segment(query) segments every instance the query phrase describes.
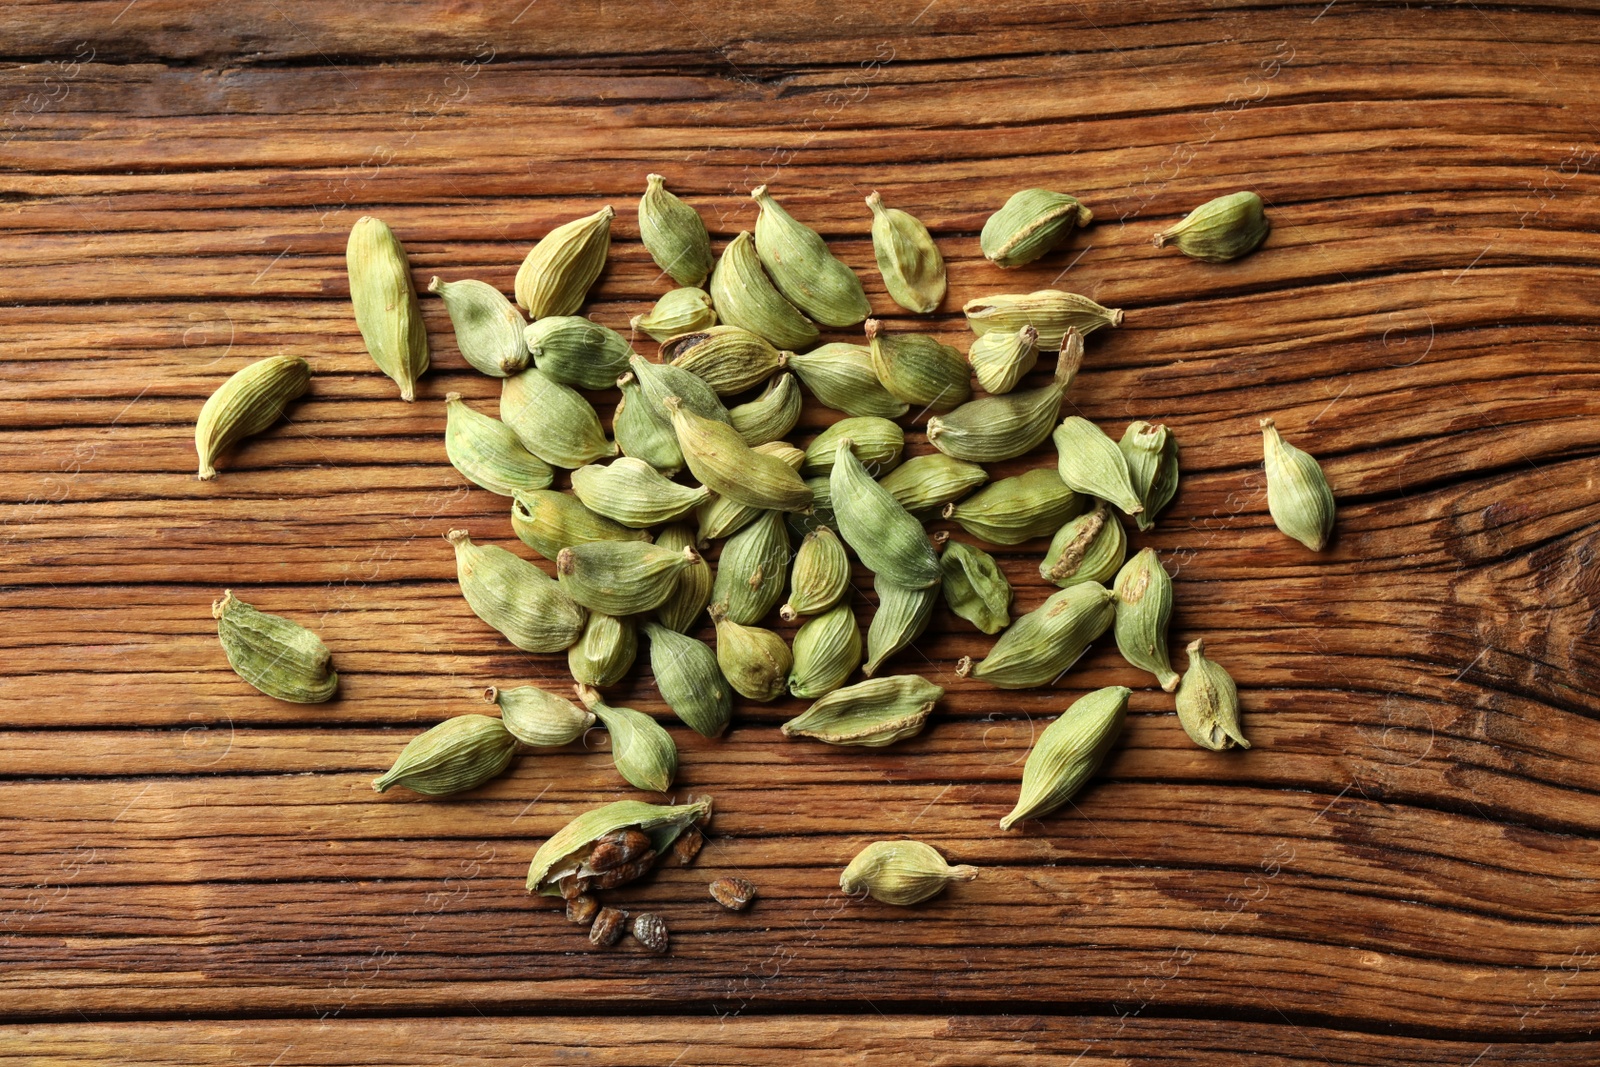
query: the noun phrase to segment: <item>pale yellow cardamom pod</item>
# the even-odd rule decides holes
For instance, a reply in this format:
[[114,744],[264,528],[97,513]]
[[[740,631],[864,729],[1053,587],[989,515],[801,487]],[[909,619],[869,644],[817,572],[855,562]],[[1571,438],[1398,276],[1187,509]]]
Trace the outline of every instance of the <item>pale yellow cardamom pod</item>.
[[902,675],[868,680],[830,693],[813,703],[805,712],[783,724],[781,730],[785,737],[807,737],[831,744],[881,747],[920,732],[937,701],[944,695],[944,689],[917,675]]
[[517,740],[497,717],[469,714],[448,719],[413,739],[402,751],[391,768],[373,782],[374,790],[381,793],[397,783],[425,795],[447,795],[476,788],[502,773],[509,764],[516,750]]
[[579,708],[569,700],[533,686],[524,686],[506,691],[490,685],[483,693],[484,702],[498,705],[504,725],[519,742],[536,747],[560,747],[578,740],[595,722],[594,714]]
[[907,212],[885,206],[875,190],[865,200],[873,215],[872,234],[875,256],[888,293],[902,308],[919,313],[929,313],[935,310],[945,295],[947,283],[944,261],[926,226]]
[[860,280],[848,266],[834,256],[817,232],[794,219],[771,195],[765,184],[752,191],[751,196],[760,207],[755,233],[756,250],[762,264],[780,292],[799,309],[817,322],[834,327],[847,327],[860,322],[872,312]]
[[427,290],[441,296],[454,328],[458,349],[469,365],[487,375],[502,378],[522,370],[530,357],[522,335],[526,324],[518,308],[493,286],[473,278],[450,283],[433,276]]
[[699,416],[685,406],[680,397],[666,398],[666,405],[689,469],[702,484],[722,496],[751,507],[784,511],[801,510],[811,503],[812,493],[798,473],[780,459],[754,451],[731,425]]
[[511,429],[497,419],[480,413],[466,405],[459,393],[447,394],[446,454],[453,466],[471,482],[492,492],[508,497],[520,492],[531,492],[547,488],[553,480],[553,469],[526,449]]
[[711,297],[721,322],[742,327],[763,337],[780,349],[797,351],[810,347],[819,338],[818,328],[773,285],[759,259],[750,232],[741,232],[725,247],[712,276],[709,288]]
[[196,422],[195,439],[199,462],[198,476],[201,481],[216,478],[215,459],[244,438],[260,432],[278,420],[289,403],[303,395],[309,389],[310,371],[308,363],[300,357],[276,356],[251,363],[234,374],[207,399]]
[[979,869],[968,865],[950,866],[937,851],[925,843],[907,840],[875,842],[861,851],[842,872],[840,886],[844,892],[852,894],[864,892],[880,902],[902,906],[916,904],[941,893],[951,881],[968,881],[978,877]]
[[1094,641],[1112,625],[1115,612],[1115,593],[1099,584],[1086,582],[1067,587],[1049,597],[1040,608],[1017,619],[1001,636],[986,658],[974,665],[969,656],[959,662],[957,673],[964,677],[969,675],[1002,689],[1021,689],[1050,684],[1072,667]]
[[717,324],[718,318],[710,295],[700,288],[683,287],[671,290],[660,298],[648,313],[634,316],[630,321],[631,328],[645,333],[657,341],[665,341],[680,334],[705,329]]
[[557,583],[533,564],[498,546],[473,544],[466,530],[452,530],[445,536],[455,548],[459,586],[473,612],[519,648],[531,652],[562,652],[580,638],[588,612],[564,593]]
[[1083,355],[1082,336],[1074,329],[1069,328],[1060,351],[1056,374],[1051,385],[972,400],[942,415],[933,416],[927,423],[927,438],[935,448],[957,459],[982,463],[999,462],[1017,457],[1031,450],[1050,436],[1064,398],[1079,369]]
[[1261,419],[1264,441],[1265,467],[1269,510],[1280,531],[1314,551],[1323,551],[1331,537],[1335,516],[1335,502],[1325,475],[1313,457],[1283,440],[1272,419]]
[[365,216],[353,226],[347,244],[347,269],[356,322],[369,353],[380,369],[398,384],[403,401],[414,400],[416,382],[429,367],[429,345],[406,253],[389,227],[376,217]]
[[656,608],[674,594],[681,573],[701,558],[692,546],[678,551],[640,541],[601,540],[575,545],[561,550],[556,558],[559,587],[577,603],[592,610],[618,616],[637,614]]
[[1031,188],[1014,193],[1003,207],[990,216],[982,229],[980,244],[985,257],[1000,267],[1015,268],[1036,260],[1064,243],[1075,228],[1088,226],[1094,214],[1074,197],[1040,188]]
[[1014,808],[1000,823],[1002,830],[1009,829],[1019,822],[1045,815],[1059,808],[1074,796],[1098,769],[1122,730],[1131,689],[1115,686],[1091,692],[1073,703],[1039,735],[1025,762],[1019,798]]
[[1264,241],[1270,230],[1261,198],[1253,192],[1242,191],[1213,199],[1190,212],[1180,222],[1156,235],[1153,242],[1159,248],[1170,242],[1191,258],[1212,262],[1226,262],[1248,254]]
[[515,297],[532,319],[575,314],[604,267],[610,244],[610,225],[615,212],[608,206],[593,214],[556,227],[528,253],[515,278]]
[[1025,326],[1034,326],[1041,348],[1058,349],[1068,328],[1075,328],[1085,336],[1104,326],[1120,326],[1125,314],[1121,309],[1109,309],[1086,297],[1058,290],[1042,290],[1027,294],[1005,294],[980,298],[967,302],[963,309],[970,328],[980,336],[997,331],[1014,333]]
[[662,174],[648,174],[647,188],[639,202],[638,217],[642,243],[658,266],[681,286],[701,286],[713,269],[709,234],[698,212],[667,189]]
[[729,409],[730,422],[746,443],[754,447],[777,442],[788,435],[798,422],[803,409],[803,397],[794,375],[786,372],[773,376],[756,399]]
[[1179,676],[1172,668],[1166,643],[1173,602],[1172,582],[1153,549],[1144,548],[1125,564],[1117,574],[1113,587],[1116,598],[1116,611],[1113,630],[1119,651],[1130,665],[1153,674],[1164,691],[1171,692],[1179,685]]
[[792,653],[782,637],[767,629],[734,623],[715,602],[709,609],[716,631],[718,665],[732,687],[746,698],[761,702],[768,702],[777,698],[783,691],[793,664]]
[[678,752],[670,734],[651,717],[634,709],[607,705],[592,686],[580,683],[574,687],[580,700],[602,723],[610,736],[614,764],[624,779],[637,788],[648,791],[665,792],[670,789],[678,768]]
[[1250,744],[1243,736],[1240,721],[1240,709],[1236,685],[1226,670],[1205,656],[1203,640],[1198,638],[1188,646],[1189,665],[1178,687],[1176,705],[1179,721],[1192,740],[1208,750],[1221,751],[1236,746],[1249,749]]
[[1058,473],[1063,483],[1076,492],[1108,501],[1130,515],[1142,514],[1144,506],[1133,486],[1126,458],[1116,443],[1091,422],[1079,416],[1067,416],[1052,434],[1058,453]]
[[789,692],[796,697],[815,699],[838,689],[862,663],[863,647],[859,627],[848,602],[843,601],[809,619],[798,628],[793,640],[793,661],[788,680]]

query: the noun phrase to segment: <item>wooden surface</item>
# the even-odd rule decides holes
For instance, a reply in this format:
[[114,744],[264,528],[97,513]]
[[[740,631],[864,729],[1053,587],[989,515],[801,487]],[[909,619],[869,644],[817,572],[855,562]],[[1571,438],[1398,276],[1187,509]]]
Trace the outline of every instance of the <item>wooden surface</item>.
[[[0,16],[0,355],[0,609],[0,1061],[274,1064],[916,1062],[1241,1063],[1588,1064],[1600,1057],[1600,707],[1596,676],[1600,145],[1593,71],[1600,20],[1586,5],[1086,4],[594,4],[112,0],[8,5]],[[715,796],[717,837],[698,863],[631,890],[673,925],[671,955],[597,951],[521,882],[536,845],[583,807],[629,795],[602,751],[537,754],[488,787],[448,802],[372,793],[368,782],[423,725],[476,708],[482,685],[562,681],[564,659],[521,655],[472,617],[456,588],[445,528],[515,547],[503,499],[465,485],[443,456],[443,395],[457,389],[491,413],[497,385],[464,367],[438,300],[424,300],[436,362],[409,406],[364,355],[347,300],[343,239],[360,214],[381,214],[405,240],[418,278],[478,276],[507,289],[526,247],[555,224],[609,203],[619,210],[611,261],[587,313],[618,328],[665,289],[637,240],[634,206],[646,171],[662,171],[725,241],[755,219],[746,191],[765,180],[861,273],[877,311],[905,329],[873,269],[863,196],[873,188],[932,227],[950,264],[950,298],[925,327],[966,349],[962,301],[1056,284],[1128,310],[1125,327],[1095,337],[1070,405],[1117,435],[1133,417],[1166,421],[1183,443],[1183,484],[1149,544],[1178,576],[1174,648],[1198,635],[1239,680],[1251,752],[1212,755],[1187,742],[1164,696],[1103,642],[1055,690],[1008,694],[953,676],[954,661],[990,643],[945,612],[894,668],[921,671],[950,691],[924,736],[878,753],[783,741],[774,727],[802,705],[741,706],[728,737],[709,743],[676,726],[685,791]],[[1135,685],[1127,733],[1095,785],[1058,816],[1001,834],[1031,736],[1086,688]],[[302,708],[258,695],[226,669],[208,607],[224,586],[323,635],[343,677],[338,701]],[[314,388],[281,425],[236,452],[216,482],[195,481],[192,424],[204,397],[245,362],[279,352],[310,359]],[[1275,533],[1266,514],[1256,419],[1265,414],[1322,461],[1341,504],[1336,545],[1315,557]],[[976,230],[1012,190],[1033,184],[1081,194],[1098,219],[1068,250],[1012,273],[981,261]],[[984,874],[911,911],[841,897],[837,870],[867,841],[910,834]],[[1150,247],[1150,234],[1204,199],[1245,187],[1263,194],[1275,226],[1263,251],[1233,266],[1205,266]],[[713,907],[705,881],[734,871],[760,885],[761,902],[743,917]],[[1023,610],[1040,603],[1039,543],[1000,553]],[[615,698],[661,713],[643,670]],[[809,405],[800,440],[831,416]]]

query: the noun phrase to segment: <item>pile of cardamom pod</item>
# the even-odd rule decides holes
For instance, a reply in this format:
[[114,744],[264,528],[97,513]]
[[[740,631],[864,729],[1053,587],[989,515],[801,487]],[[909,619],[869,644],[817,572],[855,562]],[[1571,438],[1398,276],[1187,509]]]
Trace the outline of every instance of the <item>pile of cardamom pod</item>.
[[[1245,746],[1234,681],[1194,640],[1181,678],[1168,657],[1172,581],[1151,547],[1130,555],[1122,514],[1147,531],[1178,488],[1178,444],[1166,427],[1137,420],[1115,441],[1083,417],[1059,418],[1091,332],[1121,324],[1124,312],[1060,290],[974,299],[963,308],[975,336],[967,355],[927,334],[888,331],[875,319],[858,276],[760,186],[755,233],[739,233],[715,259],[702,217],[651,174],[637,212],[643,245],[675,287],[630,326],[660,342],[660,362],[641,356],[621,333],[577,314],[608,259],[612,208],[555,228],[530,251],[515,277],[515,304],[485,281],[433,279],[469,365],[503,382],[497,419],[448,395],[445,454],[469,482],[509,498],[515,535],[554,566],[555,576],[511,551],[451,530],[460,588],[472,611],[523,651],[566,654],[579,703],[533,686],[485,692],[500,714],[454,716],[413,740],[375,784],[439,796],[475,787],[504,771],[520,746],[566,746],[600,721],[620,776],[641,791],[671,789],[679,760],[671,734],[646,713],[607,704],[600,691],[630,672],[642,630],[661,699],[693,731],[716,738],[729,726],[735,694],[762,703],[787,693],[816,701],[781,732],[837,745],[884,746],[919,733],[945,690],[917,674],[879,674],[891,657],[921,635],[941,597],[955,615],[999,639],[982,661],[962,660],[957,672],[1009,690],[1054,683],[1108,629],[1125,659],[1175,696],[1177,720],[1198,745],[1215,750]],[[676,806],[622,800],[585,813],[547,841],[532,860],[527,888],[560,898],[597,945],[614,943],[629,916],[594,896],[641,875],[660,859],[693,860],[711,800]],[[351,231],[347,262],[357,325],[374,360],[410,401],[430,356],[408,258],[388,225],[366,216]],[[1019,798],[1001,828],[1057,810],[1095,773],[1121,728],[1131,690],[1115,685],[1078,699],[1041,733],[1023,767]],[[329,653],[315,634],[225,595],[213,608],[228,661],[245,680],[280,700],[326,701],[337,688]],[[279,356],[242,369],[207,401],[195,431],[202,478],[214,477],[217,454],[274,422],[310,382],[305,360]],[[945,263],[926,226],[869,195],[875,256],[889,295],[908,312],[931,313],[946,295]],[[982,228],[982,252],[1001,268],[1025,265],[1063,245],[1093,214],[1073,196],[1033,188],[1015,194]],[[1335,505],[1320,467],[1263,420],[1269,510],[1282,531],[1316,551],[1330,538]],[[874,843],[843,871],[842,888],[904,905],[977,873],[917,841]],[[1156,237],[1198,260],[1225,262],[1254,250],[1269,232],[1260,197],[1245,191],[1208,202]],[[1010,584],[988,551],[923,525],[947,518],[980,543],[1009,546],[1051,537],[1038,570],[1061,590],[1013,622]],[[801,415],[802,389],[844,415],[802,448],[785,441]],[[851,551],[873,574],[877,604],[863,641],[851,600]],[[984,464],[1025,456],[1050,438],[1057,455],[1039,468],[989,484]],[[895,419],[924,416],[933,453],[902,461],[907,432]],[[647,913],[633,918],[634,935],[655,952],[666,949],[666,924]],[[747,907],[756,888],[723,878],[710,891],[725,907]],[[609,433],[582,390],[621,389]],[[1049,384],[1018,390],[1043,350],[1057,359]],[[773,615],[800,624],[791,644],[763,624]],[[858,340],[819,344],[821,332],[865,325]],[[710,616],[715,648],[690,635]],[[559,471],[570,471],[570,493],[554,488]],[[701,553],[721,541],[715,568]]]

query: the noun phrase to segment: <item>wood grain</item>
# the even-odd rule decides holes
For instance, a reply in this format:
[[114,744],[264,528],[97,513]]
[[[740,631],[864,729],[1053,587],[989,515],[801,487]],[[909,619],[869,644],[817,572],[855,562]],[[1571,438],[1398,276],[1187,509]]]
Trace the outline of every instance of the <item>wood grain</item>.
[[[1379,4],[931,4],[595,5],[44,0],[0,12],[0,353],[0,843],[0,1063],[585,1063],[1016,1062],[1338,1064],[1593,1064],[1600,998],[1599,376],[1599,131],[1590,71],[1600,18],[1581,3],[1409,10]],[[1054,688],[1001,694],[952,670],[991,642],[941,608],[928,634],[891,662],[949,690],[925,735],[878,753],[783,741],[775,728],[803,702],[741,707],[727,737],[706,742],[670,720],[643,662],[615,698],[664,718],[684,753],[677,791],[716,797],[715,838],[695,868],[664,870],[618,897],[669,919],[673,953],[597,952],[521,879],[537,844],[585,806],[626,796],[601,739],[523,757],[502,780],[446,802],[370,791],[370,780],[423,725],[480,707],[484,684],[564,684],[564,659],[518,654],[460,600],[444,529],[517,548],[503,499],[467,486],[444,459],[442,397],[453,390],[492,414],[498,387],[464,365],[439,302],[424,302],[435,362],[408,406],[367,358],[349,311],[342,245],[356,217],[380,213],[405,240],[416,275],[509,282],[529,245],[554,225],[609,202],[618,209],[610,264],[585,312],[619,329],[664,291],[631,211],[647,170],[663,172],[724,242],[755,221],[747,190],[765,180],[858,271],[883,318],[966,347],[964,300],[1058,285],[1126,310],[1126,325],[1095,337],[1069,405],[1116,434],[1135,417],[1167,422],[1183,445],[1182,487],[1148,544],[1177,576],[1173,645],[1201,636],[1239,681],[1252,750],[1219,755],[1192,746],[1162,695],[1104,642]],[[997,829],[1036,731],[1084,690],[1134,685],[1129,728],[1094,786],[1062,813],[1005,835]],[[314,627],[333,649],[342,689],[326,706],[282,705],[244,686],[222,660],[208,606],[223,587]],[[314,385],[285,423],[234,451],[216,482],[195,481],[192,424],[203,398],[240,365],[279,352],[310,359]],[[1276,534],[1266,513],[1256,419],[1265,413],[1323,462],[1341,504],[1336,544],[1315,557]],[[874,267],[863,196],[874,188],[930,225],[951,268],[945,308],[921,319],[892,307]],[[985,873],[912,911],[841,897],[837,870],[869,840],[915,835]],[[975,239],[988,212],[1029,184],[1071,190],[1095,207],[1096,224],[1062,252],[1015,272],[986,264]],[[1201,201],[1241,187],[1261,192],[1275,225],[1261,253],[1218,268],[1152,249],[1149,236]],[[1025,611],[1043,601],[1038,544],[995,549]],[[737,871],[762,889],[746,916],[713,906],[704,882]],[[837,417],[807,399],[800,444]],[[997,477],[1054,461],[1045,450],[995,468]],[[871,613],[870,574],[856,571],[856,608]]]

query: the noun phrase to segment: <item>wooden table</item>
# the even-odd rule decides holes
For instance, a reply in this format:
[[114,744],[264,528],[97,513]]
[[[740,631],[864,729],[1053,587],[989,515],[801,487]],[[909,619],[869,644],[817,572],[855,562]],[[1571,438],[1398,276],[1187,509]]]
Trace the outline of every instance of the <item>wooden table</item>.
[[[1596,17],[1580,4],[1443,6],[927,3],[626,4],[99,0],[10,5],[4,13],[1,287],[4,662],[0,688],[0,1062],[213,1064],[756,1063],[1590,1064],[1600,1057],[1600,718],[1595,630],[1599,474]],[[476,276],[507,288],[526,249],[553,226],[609,202],[619,210],[610,264],[587,313],[620,329],[665,290],[637,239],[634,205],[647,171],[662,171],[724,241],[754,222],[748,190],[765,181],[861,273],[879,314],[967,346],[960,305],[976,295],[1060,286],[1127,310],[1126,325],[1095,338],[1069,405],[1114,433],[1136,417],[1165,421],[1182,440],[1183,485],[1149,544],[1178,577],[1173,647],[1199,636],[1240,681],[1250,752],[1209,754],[1186,740],[1164,695],[1104,641],[1054,689],[1012,694],[954,676],[955,661],[990,642],[947,613],[895,664],[949,689],[926,733],[882,752],[783,741],[775,727],[803,704],[744,705],[722,741],[672,729],[684,753],[678,789],[716,797],[716,838],[697,864],[630,891],[672,923],[672,954],[595,950],[521,879],[536,845],[585,806],[630,795],[602,751],[536,753],[487,788],[447,801],[372,792],[369,782],[424,725],[478,708],[484,684],[563,683],[564,659],[521,655],[475,619],[457,592],[447,527],[515,548],[504,499],[467,486],[443,456],[443,395],[455,389],[491,413],[497,384],[464,366],[439,301],[424,299],[436,363],[409,405],[364,355],[347,298],[343,242],[358,216],[379,213],[403,236],[419,280]],[[1032,735],[1086,689],[1135,685],[1127,733],[1095,784],[1060,815],[1000,833]],[[343,677],[336,702],[291,706],[257,694],[226,669],[208,607],[225,586],[322,634]],[[191,427],[203,399],[245,362],[281,352],[311,360],[313,392],[208,482],[196,481]],[[1276,534],[1266,513],[1257,418],[1266,414],[1323,462],[1340,502],[1337,544],[1316,556]],[[863,197],[874,188],[931,225],[950,263],[950,298],[922,321],[891,306],[873,266]],[[869,840],[920,838],[984,873],[925,906],[903,910],[841,896],[838,869]],[[1097,223],[1063,252],[1009,273],[980,259],[976,231],[1009,193],[1036,184],[1081,194]],[[1261,253],[1219,268],[1151,248],[1150,235],[1205,199],[1244,187],[1261,192],[1275,225]],[[1024,611],[1043,600],[1036,543],[998,552]],[[709,878],[737,871],[761,886],[756,908],[735,916],[705,898]],[[615,699],[661,714],[646,670]],[[833,415],[810,403],[801,441]],[[995,473],[1055,462],[1047,450]]]

